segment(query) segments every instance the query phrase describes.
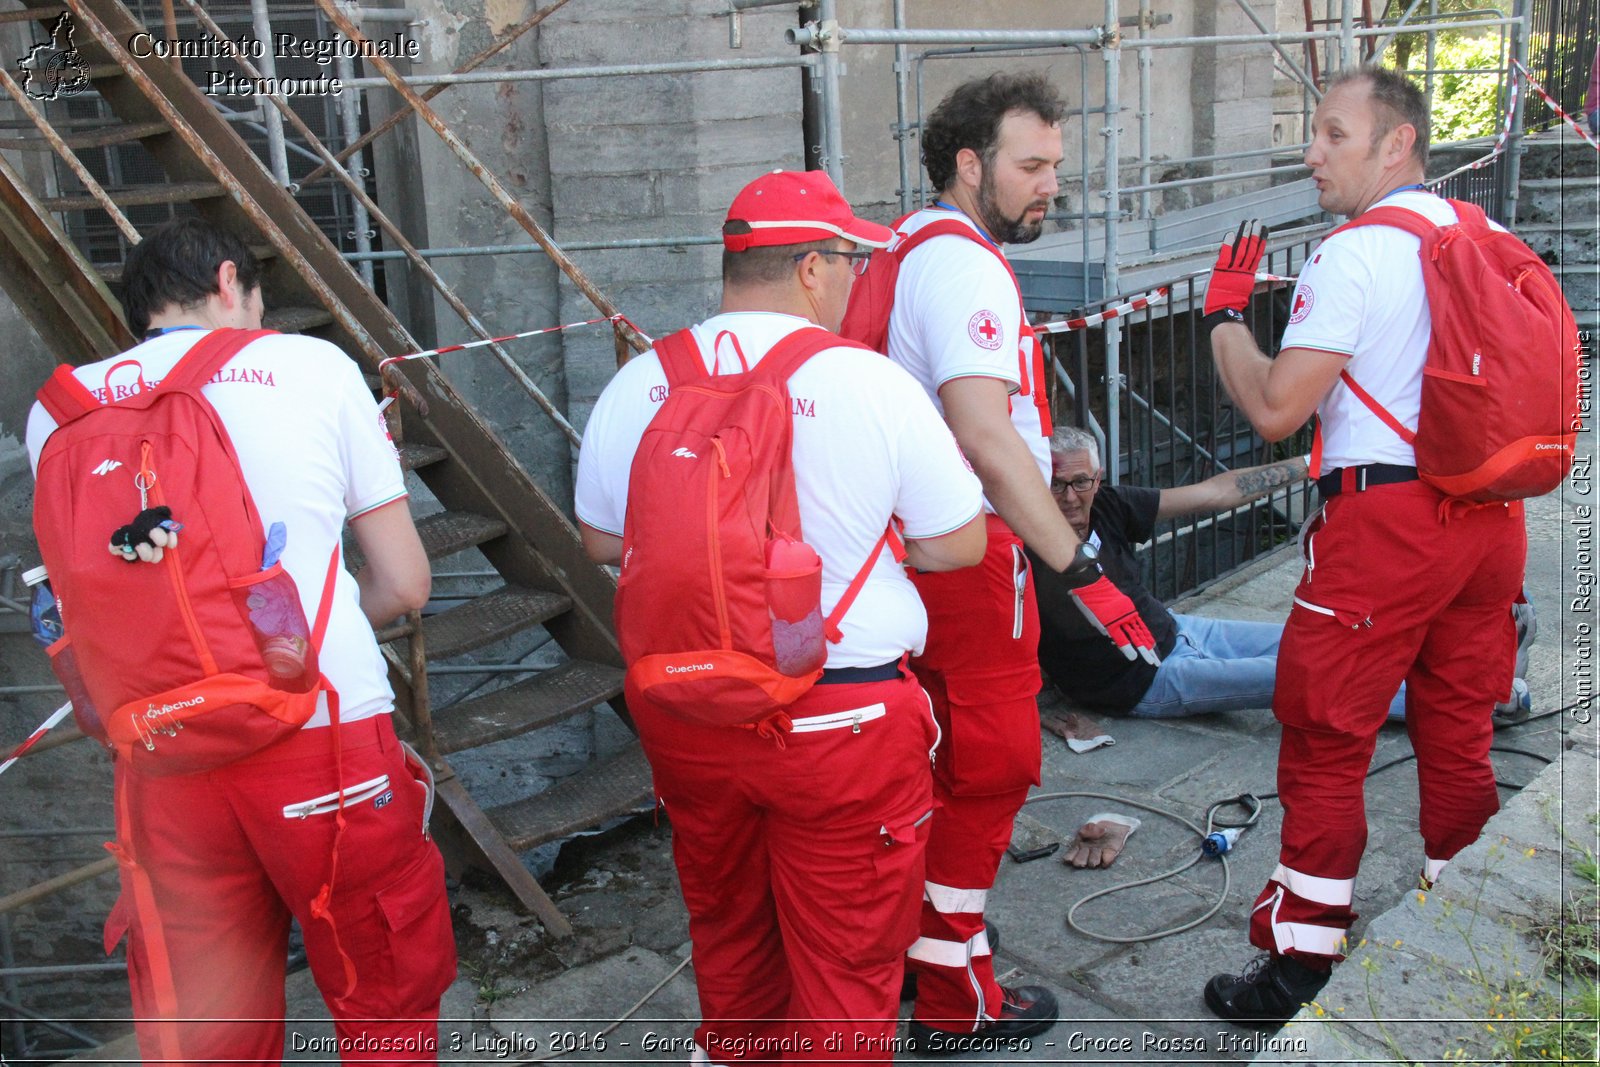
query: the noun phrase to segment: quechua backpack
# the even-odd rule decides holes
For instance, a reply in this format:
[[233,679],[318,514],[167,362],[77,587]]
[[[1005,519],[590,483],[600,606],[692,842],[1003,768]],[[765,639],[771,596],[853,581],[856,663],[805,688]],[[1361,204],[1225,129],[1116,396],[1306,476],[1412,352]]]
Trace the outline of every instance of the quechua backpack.
[[1344,370],[1340,378],[1375,415],[1415,449],[1419,478],[1450,497],[1473,503],[1503,502],[1548,493],[1564,481],[1572,464],[1579,416],[1581,354],[1574,318],[1550,269],[1526,244],[1508,232],[1490,227],[1484,212],[1473,204],[1451,199],[1459,222],[1439,227],[1417,212],[1394,206],[1375,207],[1332,232],[1380,224],[1407,231],[1421,239],[1420,261],[1433,331],[1423,371],[1419,420],[1415,429],[1404,426]]
[[655,343],[670,393],[644,432],[631,465],[615,616],[629,702],[641,701],[681,720],[716,726],[759,726],[805,694],[821,675],[828,641],[840,641],[838,625],[891,535],[884,534],[827,619],[820,612],[822,561],[803,540],[792,459],[792,403],[786,381],[808,358],[829,347],[859,347],[819,328],[801,328],[778,342],[750,371],[710,375],[691,331],[680,330]]
[[[63,365],[38,393],[38,400],[59,425],[40,450],[33,525],[64,624],[64,636],[47,650],[83,731],[107,744],[139,772],[157,775],[205,771],[242,758],[299,729],[315,711],[323,684],[317,662],[338,564],[337,545],[329,564],[315,624],[308,627],[295,581],[267,549],[267,537],[226,428],[200,389],[225,363],[251,342],[274,331],[213,330],[196,342],[163,379],[127,396],[102,402]],[[156,563],[129,562],[107,550],[112,533],[143,510],[166,506],[182,525],[177,544]]]
[[[887,355],[889,327],[899,273],[905,258],[924,242],[939,236],[961,236],[991,252],[1010,276],[1017,290],[1020,308],[1021,290],[1012,267],[1000,250],[982,237],[969,225],[954,218],[933,220],[907,236],[897,231],[910,215],[896,221],[897,238],[889,248],[873,255],[865,272],[853,284],[839,332],[840,336]],[[1042,436],[1050,437],[1052,430],[1042,348],[1028,321],[1026,309],[1021,308],[1020,324],[1032,354],[1031,364],[1019,346],[1019,369],[1020,395],[1032,397],[1039,414]]]

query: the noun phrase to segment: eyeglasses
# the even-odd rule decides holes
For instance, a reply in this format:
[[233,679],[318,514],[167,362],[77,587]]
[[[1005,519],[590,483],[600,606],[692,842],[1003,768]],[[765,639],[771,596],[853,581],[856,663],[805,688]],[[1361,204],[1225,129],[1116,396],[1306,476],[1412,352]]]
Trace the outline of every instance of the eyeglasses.
[[1050,485],[1051,493],[1062,496],[1069,488],[1080,496],[1094,490],[1101,480],[1101,475],[1079,475],[1069,480],[1053,479]]
[[[852,251],[816,250],[816,254],[824,256],[841,256],[850,260],[852,273],[856,276],[861,276],[865,273],[872,255],[872,251]],[[796,262],[803,260],[810,252],[793,255],[792,259]]]

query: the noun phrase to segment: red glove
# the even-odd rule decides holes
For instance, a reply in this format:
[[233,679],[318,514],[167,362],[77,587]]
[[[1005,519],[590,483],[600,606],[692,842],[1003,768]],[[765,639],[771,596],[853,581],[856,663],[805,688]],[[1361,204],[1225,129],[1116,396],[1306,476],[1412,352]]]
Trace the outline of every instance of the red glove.
[[1256,281],[1256,272],[1264,252],[1267,232],[1256,218],[1243,221],[1236,235],[1222,244],[1217,260],[1209,277],[1205,296],[1204,313],[1208,318],[1217,313],[1224,313],[1208,323],[1213,326],[1223,321],[1241,321],[1242,313],[1249,303]]
[[1105,575],[1101,574],[1095,581],[1070,591],[1079,608],[1091,624],[1115,643],[1127,659],[1133,660],[1141,656],[1153,666],[1161,663],[1152,635],[1129,598],[1116,587]]

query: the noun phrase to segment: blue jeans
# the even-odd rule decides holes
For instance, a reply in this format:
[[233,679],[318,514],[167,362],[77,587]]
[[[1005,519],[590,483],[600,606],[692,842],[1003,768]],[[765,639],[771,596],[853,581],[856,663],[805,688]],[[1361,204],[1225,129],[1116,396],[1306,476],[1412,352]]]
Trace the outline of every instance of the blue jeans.
[[[1142,700],[1128,712],[1134,717],[1169,718],[1224,711],[1271,708],[1279,646],[1284,624],[1211,618],[1174,613],[1177,630],[1175,647],[1163,660]],[[1391,720],[1404,720],[1404,684],[1391,702],[1388,715]]]
[[1596,110],[1588,113],[1588,123],[1591,133],[1600,136],[1600,110]]

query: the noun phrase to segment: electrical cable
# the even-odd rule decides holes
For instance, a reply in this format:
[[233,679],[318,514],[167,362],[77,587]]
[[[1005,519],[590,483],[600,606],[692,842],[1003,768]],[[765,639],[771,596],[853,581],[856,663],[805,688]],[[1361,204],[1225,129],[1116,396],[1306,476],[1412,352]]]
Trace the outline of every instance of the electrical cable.
[[[1225,902],[1231,886],[1231,875],[1225,854],[1219,853],[1223,874],[1222,890],[1213,906],[1198,918],[1171,928],[1147,934],[1127,937],[1097,933],[1078,924],[1075,918],[1076,911],[1086,903],[1110,894],[1168,879],[1186,871],[1197,864],[1207,853],[1200,851],[1185,863],[1165,872],[1102,889],[1080,899],[1068,909],[1065,920],[1071,929],[1088,937],[1105,942],[1123,944],[1150,941],[1186,931],[1202,924],[1219,911]],[[1260,813],[1259,800],[1244,823],[1216,823],[1216,811],[1233,803],[1244,803],[1247,794],[1214,803],[1207,809],[1205,830],[1183,816],[1145,803],[1109,794],[1080,791],[1065,791],[1031,795],[1024,804],[1071,798],[1099,799],[1133,807],[1176,821],[1189,829],[1204,843],[1216,826],[1242,829],[1254,824]]]
[[[1065,791],[1031,795],[1024,804],[1071,798],[1099,799],[1137,808],[1178,822],[1196,834],[1202,841],[1202,851],[1179,866],[1151,876],[1117,884],[1082,897],[1068,909],[1065,919],[1070,929],[1093,939],[1114,944],[1132,944],[1156,940],[1192,929],[1204,923],[1221,909],[1231,888],[1231,873],[1225,848],[1214,855],[1222,865],[1223,882],[1220,894],[1210,909],[1194,920],[1165,930],[1134,936],[1118,936],[1099,933],[1080,925],[1075,918],[1077,911],[1090,901],[1119,892],[1172,878],[1191,869],[1207,855],[1205,844],[1216,828],[1246,830],[1258,821],[1263,801],[1278,798],[1278,792],[1246,793],[1212,803],[1206,810],[1204,830],[1183,816],[1142,802],[1110,794],[1081,791]],[[1539,753],[1507,746],[1491,746],[1490,751],[1533,758],[1548,765],[1555,761]],[[1417,758],[1414,752],[1397,757],[1370,769],[1363,778],[1368,778]],[[1218,810],[1236,804],[1246,808],[1247,814],[1242,822],[1224,822],[1217,818]],[[1567,712],[1578,706],[1574,704],[1504,725],[1504,729]],[[1504,782],[1496,778],[1496,786],[1520,790],[1525,784]]]

